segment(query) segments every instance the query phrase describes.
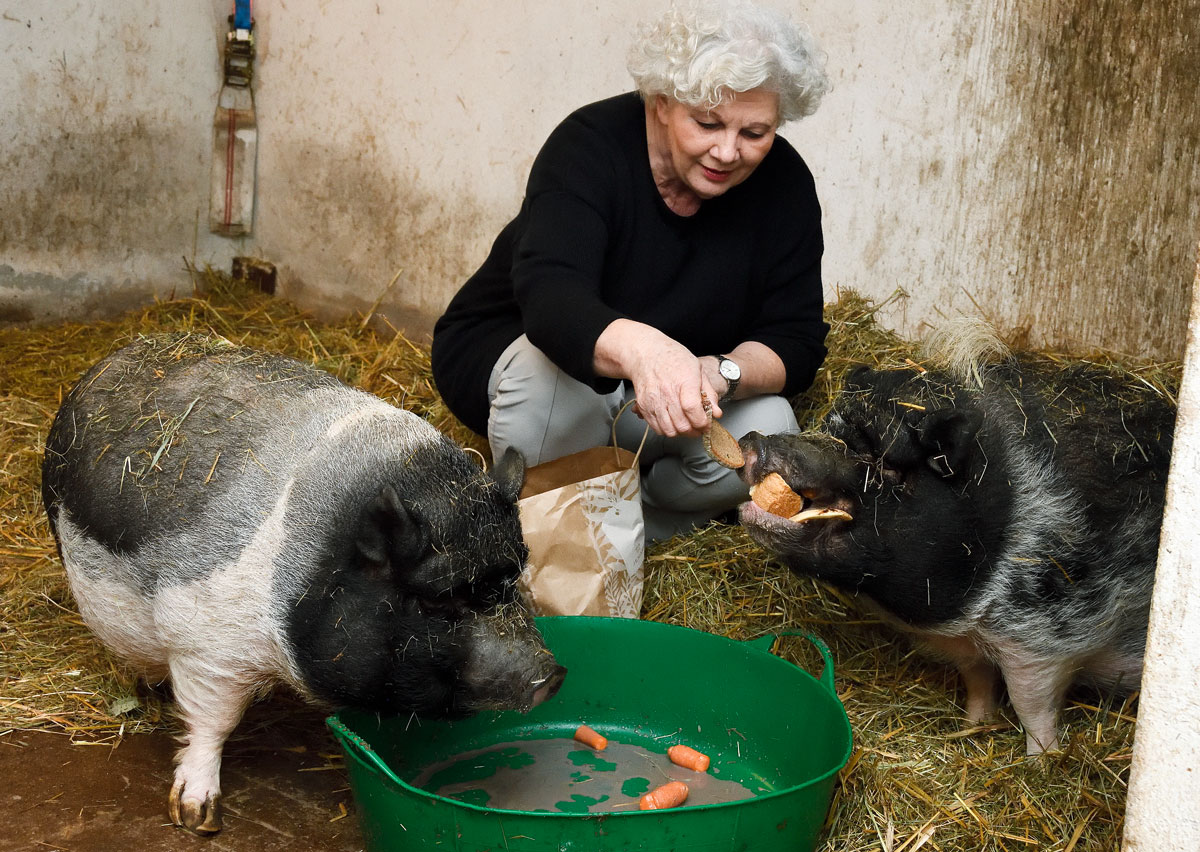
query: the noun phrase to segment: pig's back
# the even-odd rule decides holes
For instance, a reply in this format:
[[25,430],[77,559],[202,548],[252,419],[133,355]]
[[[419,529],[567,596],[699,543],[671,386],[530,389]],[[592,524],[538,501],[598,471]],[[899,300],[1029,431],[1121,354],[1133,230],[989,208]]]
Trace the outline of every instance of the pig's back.
[[[68,395],[48,435],[43,470],[43,497],[57,532],[61,513],[95,545],[131,563],[121,580],[144,591],[197,579],[244,550],[273,510],[296,469],[338,424],[364,416],[402,419],[405,428],[422,431],[423,421],[368,394],[347,387],[326,372],[286,358],[231,345],[219,339],[191,334],[140,339],[96,365]],[[188,549],[170,561],[145,558],[167,539]]]
[[982,588],[975,602],[976,609],[988,609],[995,629],[1048,656],[1076,656],[1080,671],[1092,673],[1098,681],[1121,681],[1127,689],[1135,681],[1143,650],[1171,449],[1174,407],[1159,394],[1087,365],[1063,368],[1030,359],[1002,390],[996,388],[986,406],[992,439],[983,439],[1005,485],[1014,494],[1004,541],[996,549],[995,580]]

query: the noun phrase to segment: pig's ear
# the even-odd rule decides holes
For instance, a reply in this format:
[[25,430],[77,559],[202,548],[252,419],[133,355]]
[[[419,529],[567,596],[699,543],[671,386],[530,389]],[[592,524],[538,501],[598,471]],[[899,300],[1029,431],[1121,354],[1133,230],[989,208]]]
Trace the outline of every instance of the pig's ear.
[[394,488],[389,484],[384,486],[380,492],[366,507],[362,515],[356,546],[366,565],[375,568],[386,568],[392,563],[411,564],[419,558],[426,545],[419,525],[400,500]]
[[921,444],[926,453],[926,464],[942,477],[950,477],[962,471],[971,452],[973,442],[982,422],[982,415],[979,411],[956,408],[947,408],[929,412],[917,423],[917,433]]
[[851,385],[861,385],[868,384],[871,374],[875,372],[872,368],[864,364],[858,364],[850,368],[847,372],[844,378],[845,383]]
[[522,454],[516,449],[510,446],[504,453],[493,469],[493,476],[499,485],[501,493],[506,499],[516,502],[524,482],[525,474],[525,462]]

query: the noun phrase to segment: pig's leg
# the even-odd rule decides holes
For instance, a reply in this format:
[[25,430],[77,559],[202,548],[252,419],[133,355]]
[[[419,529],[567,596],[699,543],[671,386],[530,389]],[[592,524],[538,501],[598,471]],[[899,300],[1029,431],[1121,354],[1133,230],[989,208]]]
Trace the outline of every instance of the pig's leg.
[[963,678],[966,690],[966,716],[971,723],[979,723],[992,718],[996,713],[998,706],[997,692],[998,674],[996,667],[983,657],[968,661],[958,661],[958,668]]
[[224,743],[240,720],[254,693],[253,687],[233,679],[218,679],[211,668],[190,657],[172,659],[170,666],[172,684],[177,710],[185,726],[184,745],[177,754],[174,781],[169,798],[169,811],[172,822],[198,834],[212,834],[221,829],[219,772]]
[[1026,754],[1031,755],[1058,749],[1057,720],[1058,712],[1071,680],[1073,669],[1069,660],[1041,660],[1002,655],[999,661],[1013,707],[1026,733]]
[[966,716],[971,723],[978,723],[992,718],[998,708],[998,672],[995,665],[982,654],[976,644],[967,637],[953,637],[933,635],[927,635],[922,638],[932,650],[953,662],[962,675],[966,691]]

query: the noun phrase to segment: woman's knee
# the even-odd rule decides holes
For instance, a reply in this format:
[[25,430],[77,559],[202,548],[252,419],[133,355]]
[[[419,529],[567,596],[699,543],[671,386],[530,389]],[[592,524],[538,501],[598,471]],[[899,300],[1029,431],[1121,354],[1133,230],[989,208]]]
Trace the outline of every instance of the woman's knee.
[[497,459],[510,445],[521,451],[530,466],[606,442],[611,418],[607,399],[589,387],[566,375],[522,335],[502,355],[493,371],[489,385],[489,403],[488,438],[493,454]]
[[794,410],[789,400],[784,397],[776,395],[764,395],[727,404],[726,412],[721,422],[735,437],[740,438],[752,431],[756,431],[762,434],[774,434],[797,431],[799,427]]

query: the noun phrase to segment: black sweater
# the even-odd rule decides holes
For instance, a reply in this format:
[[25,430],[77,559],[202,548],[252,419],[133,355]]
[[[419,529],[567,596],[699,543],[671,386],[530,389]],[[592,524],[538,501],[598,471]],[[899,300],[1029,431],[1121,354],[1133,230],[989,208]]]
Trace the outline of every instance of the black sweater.
[[500,354],[522,332],[567,374],[606,393],[617,381],[595,375],[592,359],[597,338],[614,319],[627,318],[654,326],[699,355],[723,353],[750,339],[772,348],[786,366],[785,396],[808,388],[826,353],[820,262],[823,247],[819,207],[812,175],[789,142],[777,136],[767,157],[743,183],[702,204],[696,214],[682,218],[667,207],[654,183],[649,164],[643,103],[636,93],[626,93],[576,110],[555,129],[533,163],[521,212],[500,233],[483,265],[461,288],[435,326],[432,353],[433,378],[448,407],[471,429],[486,435],[488,378]]

